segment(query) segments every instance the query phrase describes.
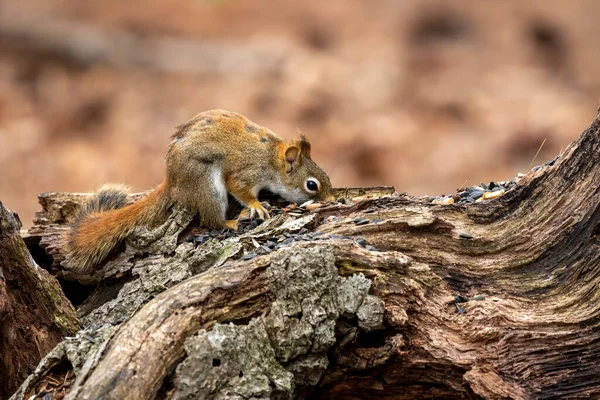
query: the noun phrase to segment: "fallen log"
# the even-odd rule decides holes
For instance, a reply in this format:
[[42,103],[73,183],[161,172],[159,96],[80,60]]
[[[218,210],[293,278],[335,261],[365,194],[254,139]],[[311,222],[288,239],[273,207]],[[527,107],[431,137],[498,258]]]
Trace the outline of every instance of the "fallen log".
[[[48,378],[65,382],[61,389],[68,399],[315,398],[483,398],[488,399],[587,398],[600,396],[599,262],[600,202],[600,121],[599,117],[553,164],[530,171],[514,187],[498,198],[473,204],[433,204],[429,200],[386,194],[300,213],[282,213],[248,232],[228,237],[186,241],[194,217],[177,208],[163,227],[134,233],[121,251],[87,282],[97,284],[91,296],[77,309],[84,329],[57,345],[12,397],[17,400],[40,394]],[[68,279],[55,238],[82,200],[80,195],[43,195],[43,210],[27,237],[47,251],[46,267]]]

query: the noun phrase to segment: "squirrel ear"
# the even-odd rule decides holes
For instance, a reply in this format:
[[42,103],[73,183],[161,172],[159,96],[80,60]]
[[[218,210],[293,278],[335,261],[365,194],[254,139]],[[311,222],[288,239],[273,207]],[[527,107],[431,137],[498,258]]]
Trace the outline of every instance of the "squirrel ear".
[[304,135],[301,135],[298,143],[302,153],[305,157],[310,158],[311,146],[310,144]]
[[290,172],[298,166],[300,162],[300,148],[294,145],[292,145],[287,148],[285,152],[286,172]]

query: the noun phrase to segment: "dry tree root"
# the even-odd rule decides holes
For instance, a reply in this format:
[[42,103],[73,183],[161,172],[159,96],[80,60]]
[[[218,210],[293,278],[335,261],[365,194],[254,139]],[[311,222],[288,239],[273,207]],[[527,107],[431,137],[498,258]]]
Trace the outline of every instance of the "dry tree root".
[[[30,398],[44,379],[66,363],[72,376],[67,399],[316,398],[514,398],[586,398],[600,396],[599,262],[600,200],[600,121],[598,117],[553,165],[532,171],[502,197],[475,204],[437,204],[398,196],[368,197],[354,204],[322,207],[293,219],[283,214],[265,222],[253,231],[218,241],[211,238],[198,246],[181,240],[189,217],[176,210],[159,246],[131,238],[121,253],[107,263],[100,285],[79,309],[84,329],[59,344],[20,388],[13,399]],[[52,256],[47,268],[58,268],[62,257],[54,239],[78,204],[78,197],[65,194],[41,197],[47,203],[27,238]],[[284,234],[295,240],[266,250],[264,255],[248,257],[249,252]]]

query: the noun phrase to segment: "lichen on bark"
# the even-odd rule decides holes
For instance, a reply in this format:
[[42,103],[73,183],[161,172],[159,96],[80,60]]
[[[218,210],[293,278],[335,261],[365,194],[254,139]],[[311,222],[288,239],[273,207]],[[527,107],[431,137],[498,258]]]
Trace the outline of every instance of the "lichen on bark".
[[260,319],[254,319],[246,326],[216,324],[210,331],[203,330],[186,340],[185,347],[187,358],[177,367],[173,399],[245,399],[249,398],[266,399],[277,393],[290,394],[293,388],[293,376],[277,362],[263,323]]
[[328,364],[327,351],[336,344],[336,323],[342,314],[347,319],[353,319],[366,298],[371,284],[362,274],[346,277],[339,277],[333,250],[326,244],[309,248],[291,247],[272,257],[266,272],[271,290],[275,298],[266,315],[252,319],[247,325],[238,326],[217,324],[209,331],[202,329],[195,335],[187,339],[185,344],[186,358],[178,367],[174,379],[174,399],[193,399],[292,398],[296,388],[317,384]]

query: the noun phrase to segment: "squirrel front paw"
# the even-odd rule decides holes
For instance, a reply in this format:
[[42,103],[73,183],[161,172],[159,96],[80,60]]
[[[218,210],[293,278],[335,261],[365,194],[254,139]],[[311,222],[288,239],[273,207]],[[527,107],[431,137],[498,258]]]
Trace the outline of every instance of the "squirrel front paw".
[[263,220],[269,218],[270,216],[268,211],[260,202],[256,201],[248,206],[249,213],[249,217],[252,219],[256,217],[257,216]]

